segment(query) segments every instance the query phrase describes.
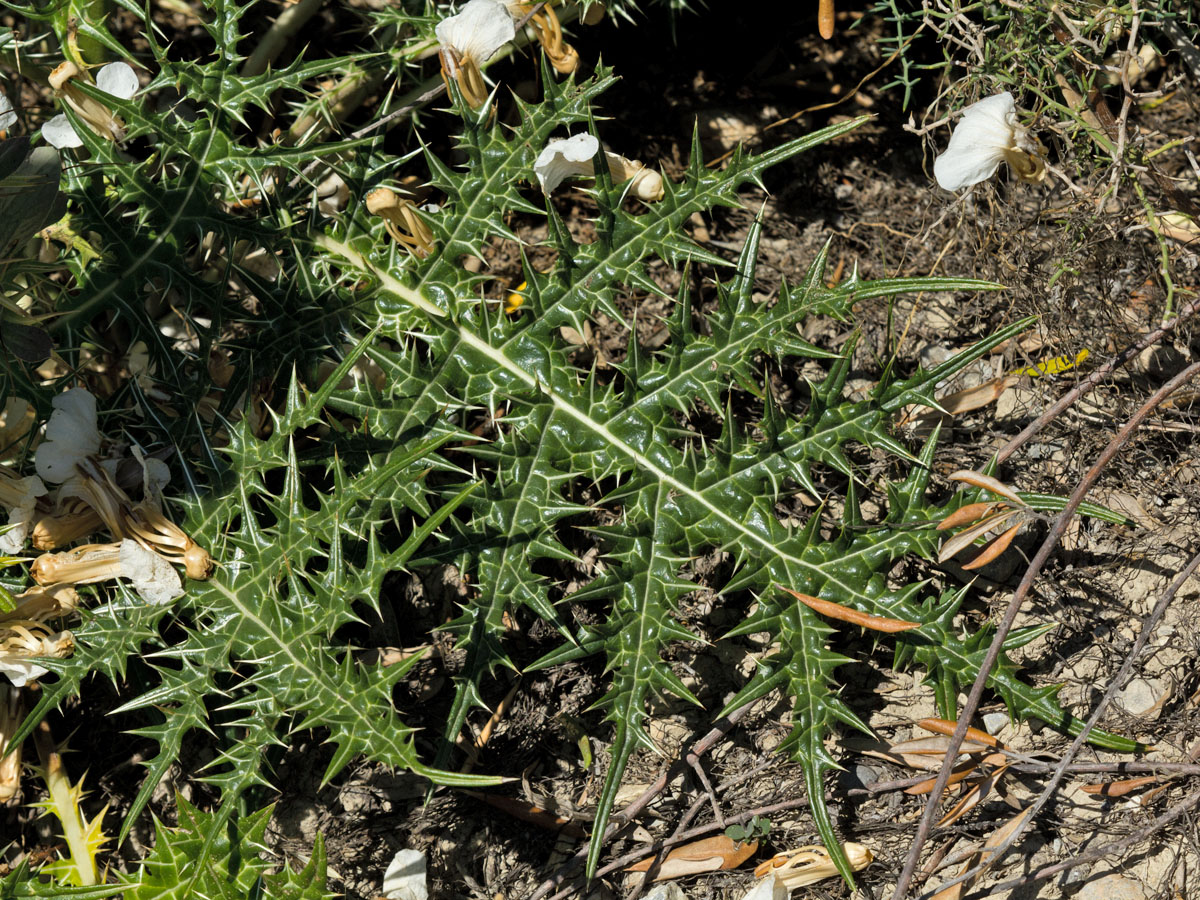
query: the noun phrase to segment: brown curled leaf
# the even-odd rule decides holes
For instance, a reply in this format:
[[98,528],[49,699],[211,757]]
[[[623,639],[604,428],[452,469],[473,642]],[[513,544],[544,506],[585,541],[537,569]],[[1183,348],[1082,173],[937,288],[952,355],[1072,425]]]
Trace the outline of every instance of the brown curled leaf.
[[1138,789],[1159,782],[1159,776],[1149,775],[1125,780],[1083,785],[1079,788],[1084,793],[1106,797],[1119,797]]
[[969,563],[963,564],[962,568],[969,571],[981,568],[999,557],[1009,546],[1019,531],[1023,523],[1019,522],[994,539]]
[[[937,771],[941,766],[949,746],[949,740],[944,736],[938,736],[913,739],[893,745],[885,745],[885,750],[866,750],[863,754],[890,761],[923,771]],[[963,742],[959,750],[959,756],[984,753],[987,747],[968,740]]]
[[921,623],[882,617],[864,613],[836,603],[796,592],[781,585],[776,586],[795,597],[807,606],[822,615],[873,630],[888,633],[896,633],[921,627]]
[[940,549],[938,555],[938,563],[943,563],[952,558],[974,543],[978,539],[1010,521],[1013,517],[1018,515],[1020,511],[1010,509],[987,518],[981,521],[976,525],[961,532],[946,540]]
[[[958,727],[958,722],[939,718],[927,718],[919,721],[917,725],[927,731],[947,736],[952,736]],[[965,736],[965,740],[995,748],[999,748],[1003,746],[999,740],[984,731],[968,726]]]
[[[978,761],[969,761],[952,770],[947,782],[947,787],[960,783],[972,774],[978,767]],[[917,784],[904,789],[904,793],[912,795],[922,795],[930,793],[935,785],[938,778],[934,777],[925,780]]]
[[948,515],[936,526],[936,530],[940,531],[965,525],[982,519],[989,514],[997,510],[1000,502],[993,501],[989,502],[979,502],[966,505]]
[[[659,881],[705,872],[736,868],[758,850],[758,841],[742,843],[736,842],[724,835],[718,835],[681,846],[671,850],[659,865],[654,880]],[[626,871],[646,872],[653,864],[653,856],[627,867]]]
[[950,811],[937,823],[939,828],[953,823],[985,799],[1007,770],[1009,766],[1005,764],[993,772],[984,776],[981,780],[972,785]]
[[957,481],[986,490],[1005,498],[1016,505],[1023,507],[1028,506],[1016,492],[995,478],[970,470],[960,470],[947,477],[952,481]]
[[583,838],[588,835],[584,827],[552,811],[544,809],[525,800],[488,793],[465,790],[463,792],[511,816],[548,831],[556,832],[571,837]]

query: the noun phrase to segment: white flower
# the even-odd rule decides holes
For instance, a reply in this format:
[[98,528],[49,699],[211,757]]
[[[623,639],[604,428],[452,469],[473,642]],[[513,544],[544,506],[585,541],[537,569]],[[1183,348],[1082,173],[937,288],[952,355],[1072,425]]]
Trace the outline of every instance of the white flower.
[[[544,193],[549,194],[566,178],[574,175],[591,176],[595,174],[593,160],[599,148],[599,140],[587,133],[581,133],[570,138],[550,140],[535,161],[534,170]],[[612,180],[617,184],[632,180],[627,191],[646,203],[661,200],[664,195],[662,175],[638,162],[606,150],[605,157]]]
[[593,160],[599,149],[599,141],[589,133],[582,133],[566,139],[555,139],[548,142],[535,161],[534,170],[544,193],[549,195],[565,178],[575,175],[594,176]]
[[44,626],[34,623],[14,624],[0,630],[0,673],[6,676],[14,686],[21,687],[47,673],[48,669],[32,662],[28,657],[39,657],[66,658],[72,654],[75,646],[73,635],[68,631],[51,634]]
[[742,900],[788,900],[790,892],[786,886],[773,873],[756,881],[751,890],[744,895]]
[[0,655],[0,674],[5,675],[14,687],[22,687],[48,673],[47,669],[32,662],[25,658],[6,655]]
[[184,593],[180,577],[168,560],[140,545],[137,541],[127,538],[118,543],[84,545],[65,552],[41,554],[34,562],[29,571],[38,585],[83,584],[96,583],[118,578],[126,578],[130,580],[135,591],[147,602],[157,604],[167,603]]
[[44,496],[47,492],[46,487],[38,476],[31,476],[21,479],[9,478],[6,474],[0,481],[0,504],[9,508],[8,524],[12,527],[0,534],[0,553],[11,555],[19,554],[24,546],[34,514],[38,496]]
[[134,588],[143,599],[152,604],[166,604],[184,593],[180,577],[171,564],[165,559],[157,554],[147,550],[131,539],[125,539],[120,543],[119,558],[121,575],[131,580]]
[[[69,82],[81,73],[73,63],[67,62],[59,65],[50,76],[50,84],[79,117],[100,137],[115,141],[124,140],[124,127],[120,119],[100,103],[85,95]],[[139,87],[139,81],[132,68],[123,62],[115,62],[102,67],[96,76],[96,87],[105,93],[122,100],[131,99]],[[58,114],[42,126],[42,137],[57,149],[81,147],[83,143],[65,115]]]
[[16,121],[17,117],[14,111],[11,103],[3,92],[0,92],[0,131],[4,131],[11,127]]
[[1041,156],[1041,147],[1018,122],[1012,93],[1004,92],[979,101],[965,109],[946,150],[934,161],[934,173],[939,186],[946,190],[955,191],[985,181],[996,172],[1001,162],[1007,162],[1020,179],[1039,182],[1045,175],[1045,164]]
[[97,409],[95,397],[84,388],[73,388],[52,399],[53,412],[46,426],[45,439],[37,450],[35,465],[38,474],[46,483],[61,483],[75,476],[77,463],[100,450],[101,437],[97,425]]
[[436,25],[435,32],[439,43],[444,47],[451,48],[464,58],[469,58],[477,64],[485,63],[502,47],[515,38],[515,28],[513,20],[505,5],[495,0],[470,0],[457,15],[445,18]]

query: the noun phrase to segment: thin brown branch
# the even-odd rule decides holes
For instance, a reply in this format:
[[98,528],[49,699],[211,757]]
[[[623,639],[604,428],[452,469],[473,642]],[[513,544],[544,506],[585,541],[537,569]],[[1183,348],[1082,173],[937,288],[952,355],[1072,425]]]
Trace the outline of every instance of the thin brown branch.
[[1165,398],[1191,380],[1200,370],[1200,362],[1192,364],[1168,381],[1141,406],[1106,447],[1072,493],[1066,506],[1057,518],[1018,586],[997,629],[963,709],[957,717],[958,724],[919,823],[914,839],[891,899],[900,900],[906,896],[920,858],[920,852],[932,829],[941,799],[971,720],[978,708],[991,671],[996,662],[1023,603],[1083,499],[1107,466],[1132,438],[1140,425]]
[[[1122,665],[1080,733],[1055,767],[1050,779],[1029,809],[1029,813],[1004,841],[997,845],[980,866],[974,868],[979,870],[999,860],[1020,838],[1027,826],[1050,799],[1070,767],[1072,760],[1116,694],[1125,684],[1150,637],[1177,593],[1200,566],[1200,553],[1197,553],[1158,600],[1150,615],[1145,620],[1133,647],[1126,656]],[[971,870],[940,886],[939,890],[979,873]]]
[[1049,878],[1075,867],[1096,861],[1110,855],[1119,854],[1147,839],[1184,815],[1200,803],[1200,791],[1196,791],[1147,826],[1138,828],[1124,838],[1106,844],[1072,859],[1045,867],[1031,874],[982,889],[967,896],[964,900],[980,900],[984,898],[998,896],[1008,891]]

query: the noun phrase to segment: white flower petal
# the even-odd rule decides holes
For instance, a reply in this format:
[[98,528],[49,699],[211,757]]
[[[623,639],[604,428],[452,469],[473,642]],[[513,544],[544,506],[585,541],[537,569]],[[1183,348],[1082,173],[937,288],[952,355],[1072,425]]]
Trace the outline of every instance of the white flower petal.
[[788,900],[790,891],[777,877],[773,872],[764,878],[758,880],[749,892],[745,894],[742,900]]
[[535,173],[544,193],[549,194],[566,178],[573,175],[594,175],[593,159],[599,148],[599,141],[589,133],[581,133],[570,138],[551,140],[536,159],[534,166]]
[[97,426],[96,398],[84,388],[73,388],[55,397],[52,402],[54,410],[46,426],[45,439],[38,448],[35,463],[36,472],[45,482],[60,483],[75,475],[75,463],[99,451],[101,439]]
[[486,62],[502,47],[515,38],[515,28],[513,20],[505,5],[495,0],[470,0],[457,15],[443,19],[435,28],[437,39],[444,46],[452,47],[465,57],[469,57],[479,64]]
[[77,449],[64,442],[44,442],[37,450],[35,466],[39,476],[47,482],[54,484],[62,484],[76,475],[75,465],[82,459]]
[[17,118],[11,103],[3,92],[0,92],[0,130],[6,130],[16,122]]
[[64,149],[82,147],[83,143],[64,114],[58,114],[42,125],[41,132],[43,139],[52,146],[58,149]]
[[112,96],[125,100],[132,98],[140,86],[139,80],[133,69],[124,62],[115,62],[102,67],[96,76],[96,85],[102,91]]
[[11,655],[0,655],[0,674],[6,675],[14,687],[23,687],[30,681],[35,680],[48,673],[48,670],[26,659]]
[[120,543],[119,558],[122,576],[129,578],[138,594],[146,601],[153,604],[166,604],[184,593],[179,575],[169,562],[157,554],[145,549],[133,540],[125,539]]
[[1017,144],[1019,136],[1024,134],[1016,119],[1015,102],[1011,93],[1005,92],[981,100],[965,109],[961,120],[953,132],[947,150],[934,161],[934,173],[939,186],[952,192],[984,181],[996,172],[1007,151]]
[[95,397],[85,388],[72,388],[54,397],[52,401],[53,412],[47,425],[46,436],[48,440],[67,441],[77,442],[87,446],[89,454],[98,451],[100,443],[100,436],[97,426],[97,403]]
[[396,853],[386,871],[381,890],[383,896],[389,900],[427,900],[428,892],[426,881],[426,857],[423,852],[411,849],[405,849]]
[[18,480],[16,488],[24,493],[20,503],[9,512],[8,523],[12,527],[0,535],[0,552],[9,555],[17,555],[22,551],[29,532],[29,527],[34,517],[37,498],[45,495],[47,491],[41,479],[34,475]]

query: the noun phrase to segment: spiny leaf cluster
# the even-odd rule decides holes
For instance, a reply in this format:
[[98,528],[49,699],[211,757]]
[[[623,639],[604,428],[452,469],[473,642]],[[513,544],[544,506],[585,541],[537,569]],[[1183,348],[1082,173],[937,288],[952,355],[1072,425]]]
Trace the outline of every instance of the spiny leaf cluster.
[[[178,505],[188,531],[221,563],[211,581],[192,584],[174,607],[148,607],[122,588],[84,615],[73,658],[57,660],[23,731],[101,676],[127,692],[118,713],[158,747],[118,837],[123,839],[191,734],[219,734],[219,756],[198,776],[222,794],[212,815],[180,805],[180,832],[164,830],[138,884],[157,897],[183,883],[196,887],[236,856],[273,896],[321,896],[321,865],[274,883],[253,866],[265,817],[237,818],[237,799],[269,789],[273,762],[293,732],[314,728],[334,746],[326,780],[360,755],[450,784],[486,784],[487,777],[454,775],[453,747],[500,667],[516,667],[504,637],[509,619],[545,621],[562,639],[533,669],[601,656],[608,681],[595,706],[612,726],[612,747],[595,828],[602,835],[625,767],[636,749],[653,747],[644,729],[646,700],[667,693],[698,702],[662,657],[671,642],[697,638],[676,614],[695,556],[721,549],[733,562],[719,592],[754,609],[730,636],[765,631],[778,646],[725,711],[781,688],[793,699],[793,729],[786,745],[804,764],[819,830],[831,848],[840,847],[823,801],[822,775],[835,764],[823,742],[837,724],[863,725],[839,696],[829,626],[775,589],[777,583],[869,612],[923,623],[897,639],[897,658],[926,667],[949,716],[957,689],[977,676],[987,633],[960,640],[952,622],[964,595],[889,582],[887,572],[905,555],[931,556],[938,510],[925,495],[936,437],[914,454],[891,430],[897,411],[1029,323],[1018,323],[936,369],[903,379],[892,365],[866,400],[845,398],[852,346],[834,355],[800,338],[813,315],[853,322],[856,307],[910,291],[995,289],[974,279],[825,280],[825,254],[770,303],[754,295],[758,227],[709,308],[684,277],[673,295],[648,274],[654,260],[678,269],[729,264],[685,238],[682,225],[695,214],[739,204],[739,191],[774,165],[853,130],[862,120],[845,121],[756,156],[736,152],[722,169],[709,168],[694,140],[686,173],[649,207],[626,199],[603,165],[590,193],[592,241],[577,243],[552,201],[538,194],[532,164],[549,138],[596,127],[600,95],[616,80],[608,69],[560,82],[543,64],[541,100],[515,102],[514,126],[454,101],[436,122],[457,132],[453,153],[415,142],[403,166],[383,150],[382,136],[259,144],[248,125],[263,110],[308,108],[315,79],[365,65],[363,57],[299,61],[255,77],[238,74],[245,4],[207,3],[213,58],[175,61],[146,25],[159,68],[149,91],[178,91],[178,104],[113,103],[129,127],[129,152],[80,131],[89,153],[65,172],[77,228],[101,252],[72,256],[54,330],[64,358],[80,371],[113,328],[147,344],[153,388],[131,377],[108,398],[106,423],[121,423],[147,445],[167,449],[188,497]],[[394,599],[385,587],[396,573],[452,563],[473,585],[447,628],[464,660],[436,747],[418,746],[412,710],[397,708],[394,690],[419,659],[388,667],[364,660],[347,634]],[[406,256],[361,205],[367,191],[421,165],[444,201],[427,219],[438,248],[427,260]],[[521,258],[526,300],[517,316],[504,314],[493,285],[461,264],[498,241],[514,241],[513,215],[545,216],[550,271]],[[583,334],[603,317],[628,324],[628,305],[647,294],[669,299],[666,342],[650,352],[631,330],[626,353],[607,370],[582,367],[568,333]],[[908,472],[888,488],[886,516],[868,523],[859,515],[854,454],[863,446],[889,455]],[[799,531],[783,525],[774,508],[792,490],[827,491],[832,471],[844,481],[842,526],[829,533],[816,513]],[[990,677],[1015,714],[1076,728],[1049,690],[1029,688],[1005,660]],[[768,386],[768,372],[801,358],[829,360],[800,412],[781,409]],[[605,568],[569,600],[595,610],[586,622],[571,615],[555,573],[574,563],[579,533],[600,545]],[[335,218],[321,214],[310,168],[318,153],[350,188],[350,206]],[[4,383],[46,413],[52,392],[17,367]],[[174,303],[184,338],[169,338],[153,320]],[[228,358],[229,370],[214,401],[213,358]],[[755,420],[733,410],[737,396],[758,397]],[[482,442],[470,427],[481,417],[501,424]],[[251,250],[266,254],[268,267],[250,264]]]

